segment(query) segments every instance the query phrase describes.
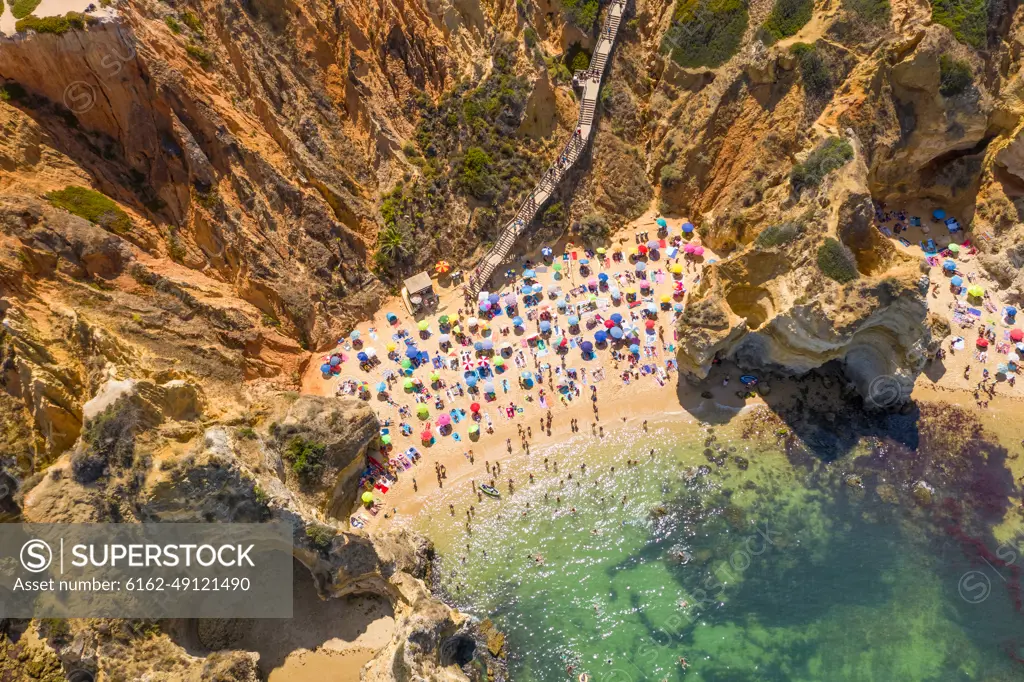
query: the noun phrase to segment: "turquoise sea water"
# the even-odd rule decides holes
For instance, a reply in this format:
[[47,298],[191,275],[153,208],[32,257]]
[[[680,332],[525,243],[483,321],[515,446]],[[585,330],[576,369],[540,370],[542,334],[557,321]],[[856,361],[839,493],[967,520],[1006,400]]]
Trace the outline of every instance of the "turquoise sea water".
[[[582,438],[508,465],[499,482],[503,499],[447,498],[430,507],[422,528],[439,543],[439,589],[461,610],[492,621],[505,635],[511,679],[525,682],[576,679],[584,672],[594,681],[887,681],[1024,680],[1024,616],[1018,609],[1020,558],[1007,562],[1009,543],[995,561],[998,544],[984,533],[966,534],[967,522],[940,502],[918,505],[905,482],[884,467],[872,471],[885,449],[855,451],[830,464],[798,458],[776,446],[757,446],[719,428],[707,451],[704,432],[683,433],[663,428],[644,434],[635,429],[614,434],[600,444]],[[544,472],[543,456],[559,460],[560,473]],[[467,535],[464,509],[472,501],[477,511]],[[516,478],[516,494],[505,493],[508,475]],[[458,515],[450,517],[446,503],[455,500]],[[538,478],[527,484],[528,470]]]

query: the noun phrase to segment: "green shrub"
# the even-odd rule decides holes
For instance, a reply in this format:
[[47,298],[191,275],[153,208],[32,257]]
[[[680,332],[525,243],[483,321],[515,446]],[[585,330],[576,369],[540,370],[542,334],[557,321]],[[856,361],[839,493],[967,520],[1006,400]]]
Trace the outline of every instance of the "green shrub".
[[738,50],[748,23],[748,8],[746,0],[677,0],[670,28],[666,32],[661,45],[662,51],[668,53],[680,65],[685,67],[718,66],[730,59]]
[[570,65],[568,66],[571,73],[578,71],[587,69],[589,67],[590,57],[585,51],[579,50],[574,56]]
[[779,40],[794,35],[810,20],[813,10],[813,0],[775,0],[773,7],[763,26],[764,32],[774,40]]
[[315,481],[323,472],[325,465],[326,446],[297,436],[290,440],[285,450],[284,459],[289,462],[294,473],[303,481]]
[[180,34],[182,31],[182,25],[174,16],[168,16],[165,18],[165,22],[169,29],[176,35]]
[[765,249],[783,245],[792,241],[801,234],[801,228],[797,223],[791,222],[786,222],[779,225],[773,225],[766,228],[759,234],[755,240],[755,245],[759,248]]
[[846,140],[836,137],[830,137],[824,141],[810,154],[805,162],[795,165],[790,174],[790,179],[794,188],[798,191],[806,187],[817,187],[827,174],[840,167],[853,158],[854,154],[852,147]]
[[789,49],[798,59],[805,92],[811,96],[821,98],[831,95],[834,88],[833,78],[825,62],[816,46],[803,43],[796,43]]
[[133,226],[130,217],[113,201],[104,195],[96,191],[77,186],[69,186],[62,190],[50,192],[45,196],[52,206],[61,208],[115,233],[124,234],[130,232]]
[[939,91],[945,97],[951,97],[959,94],[966,90],[973,82],[973,74],[970,64],[965,61],[956,59],[944,54],[939,57],[940,73],[940,84]]
[[88,20],[84,14],[77,12],[69,12],[65,15],[40,18],[31,15],[16,22],[15,27],[16,32],[34,31],[38,33],[62,34],[74,29],[79,30],[84,29]]
[[244,426],[237,429],[236,434],[237,437],[244,440],[253,440],[257,438],[257,434],[253,428],[248,426]]
[[336,534],[334,530],[327,526],[316,524],[310,524],[306,529],[306,534],[315,548],[323,554],[326,554],[330,548],[333,540]]
[[11,7],[11,12],[16,19],[20,19],[30,16],[39,4],[40,4],[41,0],[8,0],[8,3]]
[[486,200],[492,195],[494,188],[494,182],[491,176],[492,158],[485,150],[480,147],[475,146],[467,149],[462,159],[461,166],[457,180],[464,191],[477,199]]
[[560,226],[565,219],[565,206],[560,202],[554,202],[547,207],[542,214],[541,219],[544,225],[550,228],[556,228]]
[[987,41],[987,32],[990,8],[998,7],[999,3],[988,0],[931,0],[933,21],[950,29],[958,41],[979,49],[985,46]]
[[579,236],[586,242],[599,242],[607,239],[611,233],[611,229],[604,214],[600,213],[590,213],[583,215],[579,222]]
[[670,189],[677,186],[683,182],[685,175],[681,169],[674,164],[667,164],[661,168],[659,176],[659,181],[662,188],[666,189]]
[[871,24],[884,25],[888,24],[891,13],[891,7],[888,0],[844,0],[844,5],[850,10],[854,17]]
[[380,267],[386,267],[400,261],[409,254],[408,238],[404,230],[396,225],[386,225],[384,230],[378,236],[377,249],[374,254],[374,260]]
[[826,238],[825,242],[819,247],[817,254],[817,265],[826,276],[840,283],[845,283],[856,279],[859,275],[854,256],[847,247],[834,238]]
[[202,26],[200,20],[196,14],[189,9],[185,9],[180,15],[182,22],[194,32],[201,35],[203,32]]
[[211,67],[214,61],[213,55],[206,49],[193,42],[186,45],[185,49],[187,54],[198,62],[203,69],[207,69]]
[[523,32],[523,39],[526,47],[531,49],[538,43],[538,34],[532,26],[527,26]]
[[562,0],[563,13],[568,21],[581,29],[585,32],[589,32],[592,28],[597,19],[600,6],[598,0]]

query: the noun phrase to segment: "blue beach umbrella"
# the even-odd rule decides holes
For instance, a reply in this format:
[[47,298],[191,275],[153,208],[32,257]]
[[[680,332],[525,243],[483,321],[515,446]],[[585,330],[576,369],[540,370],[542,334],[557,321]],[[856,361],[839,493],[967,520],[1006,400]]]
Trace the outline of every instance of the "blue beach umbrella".
[[651,250],[656,250],[660,247],[660,243],[656,240],[652,240],[647,242],[647,247]]
[[623,316],[619,313],[613,313],[609,318],[617,325],[621,325],[623,321]]
[[330,358],[329,363],[331,367],[337,366],[341,363],[341,359],[340,356],[335,355]]
[[635,265],[635,270],[638,272],[642,272],[646,270],[646,264],[642,261],[638,261]]
[[609,275],[603,272],[598,274],[598,277],[599,281],[603,282],[607,282],[609,279]]
[[587,353],[591,353],[593,350],[593,344],[589,341],[583,341],[580,345],[582,352]]
[[941,220],[945,218],[946,214],[944,210],[940,209],[934,209],[932,216],[937,220]]
[[479,351],[480,351],[484,349],[482,341],[478,341],[474,343],[474,350]]
[[523,318],[519,316],[515,316],[512,321],[514,326],[519,327],[523,326],[524,322]]
[[384,382],[380,382],[376,385],[376,389],[378,393],[385,392],[387,391],[387,384]]
[[360,337],[360,332],[356,330],[353,330],[349,335],[352,340],[358,340]]
[[550,247],[543,247],[541,250],[542,255],[547,257],[552,255],[553,251]]
[[695,228],[693,224],[689,222],[687,222],[682,225],[682,232],[688,234],[693,232]]
[[963,284],[963,280],[961,276],[955,276],[951,278],[951,284],[958,287],[962,285]]
[[640,349],[638,344],[631,344],[629,348],[630,352],[634,354],[639,354]]
[[418,358],[419,354],[419,350],[414,347],[409,347],[405,352],[406,357],[410,359],[410,360]]
[[943,264],[943,269],[949,271],[954,271],[957,266],[956,262],[951,259],[946,259]]
[[667,227],[667,221],[663,218],[659,218],[655,221],[657,225],[662,228]]
[[647,312],[653,314],[657,312],[657,308],[656,304],[652,303],[647,303],[646,308]]
[[566,309],[568,305],[566,301],[564,299],[560,299],[556,304],[559,309],[562,310]]
[[494,346],[493,340],[487,339],[481,342],[484,350],[492,350]]
[[465,380],[468,386],[475,387],[479,380],[476,374],[470,374],[465,377]]
[[579,319],[576,315],[571,315],[567,318],[567,322],[569,326],[577,326],[579,323]]
[[535,271],[531,269],[528,269],[523,271],[523,277],[529,279],[533,279],[537,276]]
[[320,368],[322,373],[327,374],[329,374],[331,370],[331,365],[328,363],[323,363]]
[[614,327],[609,330],[609,334],[610,334],[612,338],[618,340],[622,338],[624,334],[621,328],[618,327]]
[[540,322],[539,327],[540,331],[543,333],[549,332],[551,328],[551,323],[546,320]]
[[357,359],[361,362],[366,362],[369,360],[369,356],[364,352],[359,352],[357,355]]
[[607,334],[604,330],[600,330],[595,333],[594,338],[596,343],[600,344],[606,342],[607,338]]
[[499,302],[500,298],[499,294],[495,293],[491,293],[488,297],[488,301],[492,304],[496,304]]

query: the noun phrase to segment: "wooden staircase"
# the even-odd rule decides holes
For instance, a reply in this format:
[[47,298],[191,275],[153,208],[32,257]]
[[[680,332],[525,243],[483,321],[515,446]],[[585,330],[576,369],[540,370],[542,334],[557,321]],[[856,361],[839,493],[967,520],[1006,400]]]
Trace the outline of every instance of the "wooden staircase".
[[548,199],[552,196],[559,182],[572,168],[583,152],[591,137],[601,83],[628,0],[613,0],[607,11],[605,20],[588,68],[575,74],[573,79],[583,85],[577,123],[570,139],[562,149],[554,163],[547,169],[534,189],[517,211],[515,215],[503,228],[499,237],[468,279],[467,286],[469,296],[475,299],[499,267],[504,263],[511,253],[518,237],[532,222]]

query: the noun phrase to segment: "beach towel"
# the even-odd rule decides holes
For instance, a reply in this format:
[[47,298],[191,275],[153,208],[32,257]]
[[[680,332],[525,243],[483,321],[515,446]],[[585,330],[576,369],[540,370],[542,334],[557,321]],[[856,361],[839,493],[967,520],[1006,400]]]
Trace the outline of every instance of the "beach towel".
[[453,440],[457,441],[461,441],[461,437],[460,436],[457,432],[453,432],[452,436]]
[[365,527],[366,519],[361,516],[358,515],[350,517],[350,525],[354,528],[361,528]]
[[980,309],[974,308],[968,308],[968,313],[973,316],[979,318],[980,318],[982,314]]
[[891,238],[893,235],[891,231],[888,227],[884,226],[882,226],[878,229],[886,236]]
[[907,239],[900,237],[898,240],[902,245],[906,247],[910,247],[912,245],[911,244]]

